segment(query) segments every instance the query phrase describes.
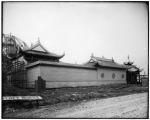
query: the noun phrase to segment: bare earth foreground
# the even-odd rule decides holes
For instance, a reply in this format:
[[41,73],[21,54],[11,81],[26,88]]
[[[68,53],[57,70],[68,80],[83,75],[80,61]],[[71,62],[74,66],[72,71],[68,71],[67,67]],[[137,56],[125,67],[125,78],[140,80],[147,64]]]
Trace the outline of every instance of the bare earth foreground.
[[110,98],[104,99],[100,99],[88,101],[84,101],[80,103],[76,103],[76,104],[72,106],[68,106],[68,103],[61,103],[55,106],[44,106],[37,109],[33,109],[28,111],[21,111],[16,113],[8,114],[4,117],[13,118],[148,118],[148,93],[141,93],[139,94],[134,94],[117,97]]

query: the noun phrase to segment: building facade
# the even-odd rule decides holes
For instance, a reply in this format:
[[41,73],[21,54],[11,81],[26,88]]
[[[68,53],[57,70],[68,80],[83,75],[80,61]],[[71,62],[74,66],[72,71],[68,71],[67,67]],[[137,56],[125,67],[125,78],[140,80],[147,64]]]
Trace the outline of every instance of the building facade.
[[[83,64],[73,64],[61,62],[60,60],[65,54],[60,55],[50,52],[44,48],[44,47],[39,41],[38,43],[29,47],[26,46],[26,49],[23,49],[23,47],[20,47],[20,44],[18,44],[19,48],[20,48],[16,55],[11,58],[13,65],[12,63],[11,70],[9,76],[10,80],[12,84],[18,87],[33,88],[35,88],[35,80],[37,80],[39,76],[40,77],[44,80],[46,81],[46,88],[71,87],[84,86],[97,86],[105,84],[116,84],[120,83],[125,84],[127,83],[128,71],[129,66],[116,63],[113,59],[107,59],[103,57],[102,58],[98,57],[96,57],[92,55],[87,63]],[[17,47],[17,41],[16,43],[15,47],[16,45]]]
[[91,65],[80,65],[64,63],[57,63],[45,61],[38,61],[36,62],[31,64],[27,66],[27,79],[29,83],[30,81],[30,86],[28,86],[34,88],[34,81],[38,79],[37,78],[39,75],[42,79],[46,80],[46,88],[69,87],[86,86],[95,86],[105,84],[111,84],[122,83],[126,83],[126,68],[112,68],[106,67],[108,68],[103,67],[99,67]]

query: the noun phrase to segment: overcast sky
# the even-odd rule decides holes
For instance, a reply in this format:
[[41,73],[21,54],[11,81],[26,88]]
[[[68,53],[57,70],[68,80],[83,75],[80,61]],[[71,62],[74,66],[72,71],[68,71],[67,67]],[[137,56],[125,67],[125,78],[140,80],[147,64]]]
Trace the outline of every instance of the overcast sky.
[[29,46],[33,43],[36,43],[39,37],[41,42],[46,49],[57,54],[61,54],[65,51],[65,56],[60,60],[64,62],[75,63],[81,64],[89,60],[92,53],[95,55],[93,56],[101,57],[103,56],[110,59],[113,57],[116,62],[121,63],[127,61],[127,56],[129,55],[131,60],[139,67],[144,68],[147,74],[148,64],[148,6],[144,3],[132,2],[19,2],[5,2],[3,8],[3,31],[5,35],[11,33],[26,42]]

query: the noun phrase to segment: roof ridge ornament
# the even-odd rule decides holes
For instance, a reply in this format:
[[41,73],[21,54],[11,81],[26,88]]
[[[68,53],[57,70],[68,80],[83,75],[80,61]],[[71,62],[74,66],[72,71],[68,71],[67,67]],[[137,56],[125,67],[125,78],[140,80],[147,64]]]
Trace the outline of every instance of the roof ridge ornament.
[[130,61],[130,57],[128,53],[127,62],[124,62],[125,65],[133,65],[134,62]]
[[91,58],[94,57],[94,53],[91,53]]
[[114,61],[113,56],[112,58],[113,63]]
[[38,43],[40,43],[40,38],[38,36]]
[[128,53],[128,62],[130,62],[130,57]]
[[32,48],[33,44],[31,41],[31,46]]

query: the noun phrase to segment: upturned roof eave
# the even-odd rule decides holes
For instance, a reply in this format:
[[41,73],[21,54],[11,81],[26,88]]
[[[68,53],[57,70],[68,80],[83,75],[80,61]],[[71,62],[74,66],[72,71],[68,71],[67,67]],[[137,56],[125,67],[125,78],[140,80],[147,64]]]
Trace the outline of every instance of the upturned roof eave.
[[[39,54],[38,50],[37,53],[35,51],[34,52],[31,52],[31,51],[24,51],[23,54],[36,55],[36,56],[53,57],[53,58],[59,58],[59,59],[62,58],[64,56],[64,54],[63,55],[51,55],[48,53],[41,52],[42,54]],[[35,52],[35,53],[34,52]]]

